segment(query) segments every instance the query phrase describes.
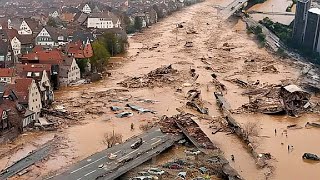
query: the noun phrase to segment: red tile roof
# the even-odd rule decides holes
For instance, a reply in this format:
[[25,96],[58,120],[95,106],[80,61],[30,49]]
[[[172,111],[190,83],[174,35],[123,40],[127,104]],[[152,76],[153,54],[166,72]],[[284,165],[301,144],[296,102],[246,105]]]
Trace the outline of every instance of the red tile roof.
[[13,88],[15,92],[16,92],[20,102],[27,102],[28,100],[29,91],[29,87],[31,86],[33,79],[29,78],[20,78],[22,79],[17,79],[15,80],[15,84],[12,85],[14,85],[13,87],[15,88]]
[[50,64],[59,64],[62,62],[63,58],[62,59],[62,54],[60,51],[56,50],[51,50],[53,51],[40,51],[27,54],[24,54],[22,57],[22,61],[26,61],[30,63]]
[[17,64],[16,67],[17,74],[21,77],[27,77],[27,73],[30,72],[37,72],[42,73],[44,69],[47,73],[50,79],[51,71],[51,64]]
[[72,54],[74,57],[78,59],[89,58],[93,56],[93,51],[91,45],[92,44],[85,44],[85,45],[80,41],[76,41],[78,42],[69,43],[66,48],[66,50],[68,54]]
[[13,77],[14,75],[14,69],[8,68],[0,68],[0,77]]
[[18,31],[14,29],[5,29],[6,32],[9,39],[11,40],[15,37],[19,38],[17,37],[19,37]]

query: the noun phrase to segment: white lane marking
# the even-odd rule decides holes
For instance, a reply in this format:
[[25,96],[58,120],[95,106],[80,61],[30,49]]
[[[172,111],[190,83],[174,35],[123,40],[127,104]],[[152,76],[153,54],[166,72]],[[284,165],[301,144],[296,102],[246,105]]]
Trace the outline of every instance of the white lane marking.
[[81,178],[83,177],[76,179],[78,180],[83,179]]
[[94,163],[99,161],[104,158],[107,158],[104,156],[88,164],[84,165],[84,166],[77,169],[71,172],[70,174],[72,174],[88,166],[89,166]]
[[87,176],[95,172],[97,170],[94,170],[84,175],[85,176]]
[[137,151],[139,149],[137,149],[133,151],[118,159],[118,161],[121,161],[126,158],[131,154]]
[[123,150],[118,150],[120,151],[116,151],[115,153],[112,154],[116,154],[122,151]]
[[151,144],[151,146],[152,146],[160,142],[161,140],[160,138],[159,140]]

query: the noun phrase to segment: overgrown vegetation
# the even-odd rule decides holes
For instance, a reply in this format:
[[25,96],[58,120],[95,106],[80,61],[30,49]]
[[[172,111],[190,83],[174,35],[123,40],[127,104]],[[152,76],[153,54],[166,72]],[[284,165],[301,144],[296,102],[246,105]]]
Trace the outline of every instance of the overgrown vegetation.
[[292,31],[292,27],[276,22],[275,24],[270,18],[266,17],[264,19],[259,21],[259,23],[263,25],[267,28],[277,36],[278,36],[281,41],[287,44],[291,44]]
[[265,45],[266,39],[265,41],[266,36],[265,35],[262,31],[262,28],[259,26],[252,26],[248,28],[248,33],[252,33],[255,34],[258,40],[261,44],[263,46]]
[[115,33],[109,32],[105,32],[102,37],[101,40],[102,41],[104,46],[110,54],[112,56],[122,53],[124,53],[126,48],[127,42],[127,41],[126,37],[122,37],[122,36]]
[[103,42],[99,40],[96,40],[96,41],[92,43],[92,46],[94,55],[90,58],[90,62],[92,66],[92,70],[95,71],[102,72],[105,65],[110,57],[110,54],[106,48]]

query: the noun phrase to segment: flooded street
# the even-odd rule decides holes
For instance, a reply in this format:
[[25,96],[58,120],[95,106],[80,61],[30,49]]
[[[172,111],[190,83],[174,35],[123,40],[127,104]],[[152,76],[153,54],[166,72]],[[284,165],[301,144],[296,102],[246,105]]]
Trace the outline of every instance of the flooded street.
[[[284,82],[297,82],[302,68],[287,59],[282,59],[268,52],[264,48],[260,48],[253,38],[248,36],[241,23],[231,18],[230,22],[223,22],[216,15],[215,5],[227,5],[226,1],[208,0],[192,6],[175,13],[140,33],[129,38],[130,47],[126,58],[114,58],[109,63],[111,76],[105,78],[99,82],[63,89],[56,93],[57,103],[62,103],[69,112],[78,113],[77,125],[67,125],[54,134],[64,137],[64,146],[45,162],[20,178],[29,179],[40,179],[44,176],[63,171],[67,166],[107,147],[103,143],[104,133],[121,133],[123,141],[142,132],[139,127],[144,124],[157,122],[163,115],[171,116],[177,114],[181,110],[197,114],[195,110],[186,107],[186,95],[189,89],[201,89],[201,97],[209,111],[209,117],[214,118],[222,115],[218,108],[213,93],[217,90],[212,80],[213,72],[219,81],[226,86],[225,97],[230,103],[232,109],[236,110],[249,101],[248,97],[240,95],[246,90],[231,82],[230,79],[238,78],[249,83],[260,81],[261,86],[269,84],[280,84]],[[320,175],[320,164],[305,163],[301,158],[304,152],[311,152],[320,155],[320,146],[317,145],[317,141],[320,137],[319,129],[310,129],[304,128],[305,123],[319,121],[319,115],[311,114],[302,114],[300,118],[290,118],[286,116],[270,116],[259,114],[240,113],[233,116],[242,124],[252,121],[258,122],[260,126],[258,152],[270,152],[273,158],[270,165],[275,169],[270,179],[319,179]],[[231,166],[236,169],[241,176],[248,180],[257,180],[264,179],[269,170],[258,168],[254,159],[245,146],[236,135],[225,132],[212,133],[209,121],[199,119],[198,124],[208,136],[224,153],[225,157],[229,160],[231,155],[235,155],[235,161],[231,162]],[[154,87],[126,88],[118,84],[127,78],[142,76],[162,66],[171,64],[178,72],[178,80],[168,84],[164,83]],[[157,112],[153,113],[139,113],[135,111],[131,117],[119,118],[114,115],[118,113],[110,110],[110,106],[119,106],[125,111],[129,111],[128,102]],[[281,0],[270,0],[268,7],[273,7],[275,11],[283,12],[289,2]],[[290,124],[299,124],[303,129],[288,130],[288,138],[281,134]],[[199,76],[196,80],[190,78],[186,72],[193,68]],[[262,68],[271,64],[277,69],[276,73],[263,71]],[[287,144],[294,147],[292,151],[288,153]],[[176,23],[182,23],[184,28],[176,28]],[[192,42],[193,47],[185,47],[186,42]],[[160,162],[164,162],[165,154],[159,156]],[[36,137],[40,139],[48,135],[40,134]],[[24,147],[27,152],[35,148]],[[252,8],[260,11],[258,4]],[[134,126],[134,130],[129,129],[132,122]],[[186,33],[193,29],[196,33]],[[7,161],[4,157],[0,164]],[[152,100],[152,103],[140,100]],[[156,48],[152,48],[155,44],[159,44]],[[275,137],[274,128],[278,132]]]

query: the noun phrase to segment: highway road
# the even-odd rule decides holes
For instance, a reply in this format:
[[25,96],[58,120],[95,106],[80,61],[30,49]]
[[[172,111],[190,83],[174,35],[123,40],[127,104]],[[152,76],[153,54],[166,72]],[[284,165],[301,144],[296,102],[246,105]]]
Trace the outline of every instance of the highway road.
[[5,169],[0,172],[0,180],[6,179],[16,174],[30,166],[48,156],[50,153],[52,147],[50,141],[49,143],[47,143],[43,146],[27,156],[14,163],[14,164],[9,167]]
[[[153,128],[145,133],[138,136],[130,139],[123,143],[108,149],[102,151],[92,155],[93,156],[88,157],[72,166],[71,168],[59,175],[48,178],[55,180],[82,180],[103,179],[107,179],[109,180],[117,178],[131,169],[139,165],[162,152],[164,150],[173,145],[175,141],[181,139],[183,136],[177,136],[169,135],[162,133],[159,128]],[[142,137],[143,143],[140,147],[136,149],[132,149],[131,145],[139,140]],[[116,158],[112,160],[107,157],[111,154],[110,153],[117,155]]]

